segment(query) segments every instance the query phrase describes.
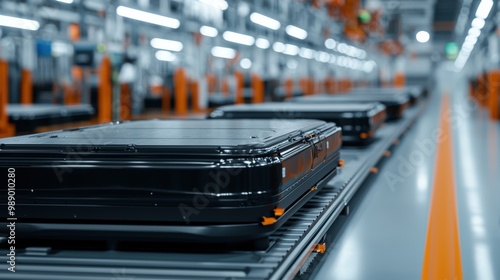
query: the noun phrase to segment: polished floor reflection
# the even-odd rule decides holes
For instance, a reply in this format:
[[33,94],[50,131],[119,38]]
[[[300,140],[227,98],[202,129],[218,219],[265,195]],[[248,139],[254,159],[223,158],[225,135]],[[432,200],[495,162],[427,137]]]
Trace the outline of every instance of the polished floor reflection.
[[455,182],[463,279],[500,279],[500,166],[500,123],[491,121],[487,112],[473,103],[467,101],[467,86],[462,76],[444,72],[437,74],[438,85],[427,109],[420,119],[404,138],[375,178],[367,183],[356,208],[339,228],[333,243],[313,274],[314,279],[421,279],[430,203],[435,173],[436,147],[433,134],[439,127],[441,94],[450,94],[452,112],[450,116],[451,128],[453,136],[453,150]]

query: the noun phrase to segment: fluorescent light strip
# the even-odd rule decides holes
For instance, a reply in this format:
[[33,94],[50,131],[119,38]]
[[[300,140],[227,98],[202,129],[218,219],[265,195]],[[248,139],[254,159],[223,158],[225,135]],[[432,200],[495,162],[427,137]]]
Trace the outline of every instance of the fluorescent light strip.
[[164,61],[171,62],[175,60],[176,60],[176,55],[168,51],[160,50],[161,51],[157,51],[155,54],[156,59],[161,60],[159,61]]
[[0,15],[0,26],[10,27],[15,28],[27,30],[35,31],[39,29],[40,25],[38,21],[20,18],[8,16]]
[[477,38],[478,37],[481,35],[481,30],[473,27],[469,29],[468,34],[469,35]]
[[230,31],[227,31],[223,33],[223,37],[226,41],[234,43],[236,43],[244,45],[251,46],[254,44],[255,40],[255,38],[251,36],[234,32]]
[[205,36],[210,37],[216,37],[218,34],[218,30],[216,28],[208,26],[202,26],[200,29],[200,33]]
[[298,55],[300,51],[299,47],[290,44],[286,44],[283,53],[284,54],[292,56],[294,56]]
[[281,23],[279,21],[261,14],[255,12],[250,15],[250,20],[254,23],[273,30],[277,30],[281,27]]
[[482,0],[479,5],[475,14],[477,18],[486,19],[488,16],[493,6],[494,2],[491,0]]
[[183,49],[183,45],[181,42],[170,40],[157,38],[153,38],[150,43],[153,48],[171,51],[175,51],[178,52],[182,50]]
[[306,30],[300,28],[293,25],[288,25],[285,30],[288,35],[299,39],[303,40],[308,37],[307,36],[308,34]]
[[56,1],[67,4],[72,4],[73,2],[73,0],[56,0]]
[[309,59],[313,59],[315,55],[315,51],[307,48],[305,48],[304,47],[300,49],[299,56],[303,58]]
[[276,52],[280,52],[280,53],[284,51],[285,51],[286,47],[285,44],[284,44],[280,42],[275,42],[273,45],[273,50]]
[[483,28],[485,24],[485,20],[481,18],[476,18],[472,21],[471,25],[473,25],[471,26],[478,29],[482,29]]
[[255,42],[256,47],[263,49],[268,49],[270,46],[270,42],[266,39],[262,38],[258,38]]
[[240,62],[240,66],[244,69],[250,69],[252,65],[252,61],[251,60],[247,58],[243,58]]
[[148,23],[166,27],[176,29],[180,26],[180,21],[176,19],[155,14],[123,6],[118,6],[115,12],[120,16],[140,21]]
[[221,58],[230,59],[234,59],[236,56],[236,52],[234,49],[216,46],[212,48],[211,52],[213,56]]

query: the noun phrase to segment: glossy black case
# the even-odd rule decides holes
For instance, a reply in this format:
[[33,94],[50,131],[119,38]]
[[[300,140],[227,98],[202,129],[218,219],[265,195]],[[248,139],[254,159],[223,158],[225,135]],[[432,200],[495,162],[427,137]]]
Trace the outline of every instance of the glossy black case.
[[376,132],[383,124],[386,118],[385,106],[380,103],[353,103],[331,104],[302,104],[295,102],[274,102],[249,105],[236,105],[220,107],[209,114],[209,118],[214,119],[272,119],[276,120],[285,119],[319,119],[325,121],[334,123],[342,128],[342,139],[344,145],[356,145],[369,143],[374,137]]
[[[118,123],[2,139],[0,139],[0,169],[16,168],[16,216],[21,220],[17,232],[27,238],[94,238],[168,240],[198,240],[202,237],[211,237],[208,241],[231,242],[258,238],[269,235],[296,211],[334,175],[338,164],[341,141],[341,129],[333,124],[315,120],[297,120],[282,122],[270,120],[164,120]],[[7,191],[0,195],[1,206],[6,208]],[[0,215],[5,220],[7,211]]]

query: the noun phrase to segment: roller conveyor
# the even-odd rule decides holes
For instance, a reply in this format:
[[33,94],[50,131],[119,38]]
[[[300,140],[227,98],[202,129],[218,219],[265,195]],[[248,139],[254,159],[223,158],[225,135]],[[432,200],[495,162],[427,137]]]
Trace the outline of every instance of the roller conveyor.
[[[161,252],[129,252],[113,250],[93,251],[54,250],[48,248],[31,247],[17,251],[16,261],[22,267],[15,273],[1,274],[0,279],[60,279],[69,280],[124,279],[271,279],[289,279],[294,277],[315,253],[314,249],[321,241],[330,227],[343,210],[370,172],[370,168],[376,166],[383,155],[414,121],[426,105],[422,103],[417,106],[406,110],[404,118],[399,121],[387,124],[379,130],[378,137],[370,146],[361,148],[342,149],[342,158],[346,161],[346,165],[335,178],[308,202],[281,228],[270,237],[270,247],[265,251],[243,251],[215,250],[192,253],[186,252],[166,252],[168,248]],[[6,249],[0,250],[0,261],[6,262]],[[22,223],[21,218],[17,223]]]

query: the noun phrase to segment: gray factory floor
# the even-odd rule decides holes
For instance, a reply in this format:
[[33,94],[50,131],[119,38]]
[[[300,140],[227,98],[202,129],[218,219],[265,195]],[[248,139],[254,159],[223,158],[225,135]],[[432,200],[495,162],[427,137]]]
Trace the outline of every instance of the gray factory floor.
[[[376,176],[366,182],[359,194],[358,202],[351,212],[336,229],[336,236],[312,276],[313,279],[424,279],[434,264],[439,269],[445,269],[451,264],[435,262],[434,256],[445,253],[451,261],[457,257],[459,262],[452,264],[457,280],[461,272],[464,279],[500,279],[500,156],[500,123],[489,119],[488,112],[467,101],[467,80],[459,76],[451,77],[449,73],[438,75],[438,85],[426,111],[406,135]],[[435,183],[438,144],[432,134],[440,128],[441,106],[448,93],[451,98],[451,108],[450,123],[453,170],[455,180],[447,180],[445,186]],[[429,221],[439,216],[439,207],[452,210],[458,222],[456,234],[444,235],[450,240],[457,238],[456,246],[444,246],[438,243],[426,244],[429,236],[444,233],[435,228],[429,230]],[[436,189],[447,187],[445,199],[436,194]],[[423,266],[426,258],[431,262],[431,268]],[[453,224],[453,219],[444,219],[441,223]],[[456,207],[451,203],[456,196]]]

